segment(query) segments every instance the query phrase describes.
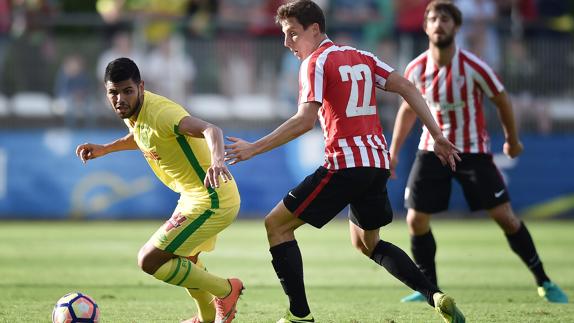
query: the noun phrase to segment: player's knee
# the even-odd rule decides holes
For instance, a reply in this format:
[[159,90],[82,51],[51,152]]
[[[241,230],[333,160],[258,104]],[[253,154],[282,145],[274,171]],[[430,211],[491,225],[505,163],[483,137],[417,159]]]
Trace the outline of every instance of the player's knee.
[[267,233],[271,232],[275,230],[276,226],[273,219],[271,217],[267,216],[264,218],[264,222],[265,228]]
[[267,216],[264,221],[265,226],[267,234],[268,241],[273,245],[279,243],[287,241],[294,240],[294,229],[290,222],[279,221],[273,217]]
[[514,213],[509,203],[505,203],[503,204],[488,210],[489,216],[496,221],[499,226],[507,233],[510,234],[515,232],[519,229],[521,225],[521,221]]
[[426,232],[429,230],[429,216],[423,213],[412,210],[409,210],[407,214],[406,221],[411,232],[418,234]]
[[159,267],[149,254],[145,252],[142,247],[138,255],[138,265],[142,270],[148,274],[152,275],[156,272]]
[[285,230],[284,229],[281,225],[272,219],[273,218],[266,217],[264,222],[267,235],[269,241],[272,241],[277,239],[283,235]]
[[282,229],[280,224],[272,217],[267,216],[264,221],[266,231],[267,235],[269,241],[273,241],[275,240],[282,235]]

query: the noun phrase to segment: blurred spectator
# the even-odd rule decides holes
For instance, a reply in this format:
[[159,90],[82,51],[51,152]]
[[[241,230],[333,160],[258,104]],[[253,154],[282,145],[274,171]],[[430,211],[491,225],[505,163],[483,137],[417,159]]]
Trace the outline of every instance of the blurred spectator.
[[12,8],[10,0],[0,0],[0,92],[6,92],[3,86],[4,68],[5,59],[9,48],[11,35],[10,37],[12,22]]
[[538,96],[534,96],[529,92],[523,92],[512,95],[513,108],[517,122],[517,127],[520,129],[524,128],[531,132],[542,134],[549,134],[552,130],[552,118],[550,114],[549,107],[545,98]]
[[250,25],[257,20],[258,12],[262,9],[265,4],[265,0],[221,0],[219,10],[219,36],[216,49],[218,56],[219,68],[218,73],[220,92],[229,97],[245,94],[251,94],[255,93],[258,64],[254,39],[253,35],[248,33]]
[[281,5],[289,0],[220,0],[218,16],[220,31],[227,35],[231,34],[233,35],[238,34],[245,35],[246,33],[251,36],[274,36],[281,35],[281,31],[279,26],[275,24],[276,9]]
[[353,42],[360,45],[363,41],[365,27],[374,22],[380,23],[381,18],[378,6],[377,0],[332,0],[330,4],[331,14],[331,19],[327,19],[333,22],[329,27],[329,31],[334,34],[344,33],[353,38]]
[[58,11],[58,2],[51,0],[13,0],[12,5],[14,17],[14,22],[16,24],[14,32],[19,36],[25,32],[36,31],[43,31],[48,25],[49,18],[53,17]]
[[214,36],[216,28],[216,18],[218,10],[218,4],[219,0],[190,0],[187,9],[187,30],[192,37],[211,38]]
[[103,82],[105,69],[108,63],[117,58],[126,57],[131,59],[140,66],[144,66],[141,52],[133,48],[132,41],[130,34],[126,31],[120,31],[115,34],[112,39],[112,47],[102,52],[98,60],[96,72],[96,75],[98,75],[98,79]]
[[139,11],[146,19],[147,24],[144,29],[146,40],[152,44],[156,44],[168,38],[170,34],[183,27],[187,11],[189,0],[140,0],[142,6]]
[[537,0],[536,3],[540,22],[539,27],[530,34],[534,40],[534,46],[531,46],[534,57],[540,65],[540,72],[537,76],[537,80],[539,84],[538,89],[545,95],[563,96],[574,88],[574,78],[565,76],[570,76],[574,74],[574,60],[572,46],[572,33],[574,30],[574,21],[571,10],[572,1],[560,0]]
[[219,80],[219,92],[229,97],[245,94],[250,94],[254,93],[256,82],[255,83],[257,65],[254,44],[252,39],[243,39],[235,40],[230,38],[218,39],[216,52],[217,56],[218,68],[217,76]]
[[160,42],[150,53],[142,66],[143,79],[146,81],[146,87],[155,92],[167,97],[183,106],[187,106],[187,98],[192,92],[192,84],[196,75],[196,67],[191,56],[186,54],[182,37],[174,35]]
[[134,20],[138,22],[135,26],[136,28],[143,27],[142,31],[147,41],[153,44],[160,42],[177,29],[184,26],[187,8],[190,0],[97,0],[96,9],[104,21],[114,28],[120,28],[127,25],[133,25]]
[[122,10],[126,0],[97,0],[96,7],[97,11],[105,22],[109,24],[114,24],[119,23],[122,15]]
[[460,31],[457,35],[457,42],[462,48],[466,49],[480,57],[496,71],[500,69],[500,52],[499,39],[497,29],[497,8],[494,0],[457,0],[456,3],[462,13],[463,21]]
[[538,84],[536,76],[539,71],[538,66],[526,47],[522,39],[514,37],[506,44],[506,54],[504,67],[503,71],[508,89],[512,96],[513,108],[517,122],[517,126],[521,128],[525,128],[545,134],[549,133],[552,127],[552,123],[548,106],[545,102],[545,98],[541,94],[533,95],[532,89],[537,88]]
[[574,32],[574,18],[572,15],[573,6],[572,1],[562,0],[536,0],[539,16],[544,27],[545,34],[553,36],[561,36],[566,33]]
[[57,74],[55,82],[54,94],[56,99],[56,108],[65,118],[67,128],[73,128],[79,125],[80,120],[84,120],[86,125],[93,125],[96,117],[90,94],[92,90],[90,80],[87,72],[85,68],[85,63],[82,57],[76,54],[72,54],[65,57]]
[[522,37],[525,31],[535,24],[538,17],[538,13],[535,0],[497,0],[496,2],[498,14],[498,22],[499,30],[506,34],[510,33],[514,37]]
[[396,29],[399,35],[399,63],[397,68],[402,69],[413,59],[415,55],[427,49],[428,45],[428,40],[423,30],[423,22],[425,9],[430,0],[394,0],[394,6],[396,14]]
[[[29,1],[23,0],[12,0],[11,5],[11,31],[10,52],[8,56],[4,58],[3,76],[11,79],[3,84],[3,90],[11,93],[24,90],[29,91],[51,91],[58,60],[56,44],[53,36],[52,29],[47,23],[56,9],[54,3],[46,0]],[[23,69],[28,69],[33,72],[33,76],[23,73]]]
[[[426,39],[426,36],[423,31],[423,20],[426,7],[430,0],[395,0],[394,5],[396,12],[396,25],[398,33],[406,33],[420,36]],[[426,40],[422,46],[427,46]]]
[[395,15],[394,0],[375,0],[378,14],[377,15],[378,18],[367,23],[363,29],[363,47],[365,47],[372,52],[376,52],[378,47],[383,43],[392,42],[394,32],[395,20]]
[[294,114],[297,108],[297,103],[299,87],[299,81],[298,77],[300,62],[291,51],[285,50],[281,59],[281,63],[278,78],[278,96],[280,100],[289,111],[284,114],[286,115]]
[[245,32],[248,28],[250,22],[255,20],[255,12],[261,9],[259,8],[264,5],[264,0],[220,0],[220,5],[218,14],[218,18],[220,30],[225,34],[245,34]]
[[248,24],[248,30],[251,35],[260,37],[261,36],[277,36],[282,35],[281,28],[275,22],[275,17],[278,7],[287,2],[287,0],[268,0],[262,2],[258,7],[254,9],[254,13],[250,20]]

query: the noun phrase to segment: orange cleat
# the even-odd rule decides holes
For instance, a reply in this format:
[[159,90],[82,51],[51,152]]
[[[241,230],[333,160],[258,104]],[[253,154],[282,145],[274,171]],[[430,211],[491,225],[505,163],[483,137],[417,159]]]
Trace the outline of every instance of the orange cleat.
[[228,280],[231,286],[231,292],[226,297],[222,298],[216,298],[214,299],[216,310],[216,316],[215,323],[228,323],[232,322],[235,317],[236,311],[236,305],[242,292],[244,288],[242,281],[236,278],[230,278]]

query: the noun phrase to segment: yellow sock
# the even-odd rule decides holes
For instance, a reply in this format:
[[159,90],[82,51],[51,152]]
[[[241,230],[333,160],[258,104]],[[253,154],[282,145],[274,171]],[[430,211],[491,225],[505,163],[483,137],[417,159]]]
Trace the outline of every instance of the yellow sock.
[[188,259],[183,257],[177,257],[168,261],[159,268],[153,275],[156,278],[170,284],[190,288],[197,289],[208,292],[217,297],[222,298],[228,295],[231,291],[231,287],[227,279],[222,278],[209,273],[199,268]]
[[[198,312],[198,318],[203,322],[211,322],[215,320],[215,309],[213,301],[214,296],[211,294],[205,291],[197,289],[187,288],[186,290],[189,295],[193,298],[196,304]],[[207,270],[199,258],[195,264],[198,268],[202,270],[207,271]]]

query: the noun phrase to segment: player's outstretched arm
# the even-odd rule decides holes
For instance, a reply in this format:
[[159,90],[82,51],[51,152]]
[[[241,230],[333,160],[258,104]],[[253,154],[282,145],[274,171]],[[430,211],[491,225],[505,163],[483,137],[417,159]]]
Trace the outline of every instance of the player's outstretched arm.
[[519,139],[512,107],[508,94],[504,91],[503,91],[491,99],[496,106],[498,111],[499,119],[500,119],[505,136],[505,142],[503,148],[504,153],[511,158],[516,157],[522,153],[523,149],[523,145]]
[[314,102],[307,102],[299,105],[297,113],[278,127],[272,132],[264,137],[252,143],[236,137],[227,137],[227,139],[233,143],[225,146],[226,152],[226,160],[232,165],[242,161],[247,160],[257,155],[268,151],[286,143],[298,137],[304,133],[312,129],[318,117],[317,114],[321,104]]
[[134,150],[138,148],[133,137],[131,133],[113,142],[104,145],[88,143],[81,144],[76,147],[76,154],[81,160],[84,163],[91,159],[94,159],[115,151],[128,150]]
[[413,126],[416,120],[416,114],[410,107],[406,101],[402,101],[395,120],[391,143],[390,150],[391,163],[390,166],[391,170],[392,178],[395,178],[395,170],[397,165],[399,161],[399,153],[402,146]]
[[186,116],[179,123],[178,128],[180,133],[194,137],[204,137],[211,152],[211,164],[206,172],[206,176],[204,180],[204,185],[207,187],[219,187],[220,181],[219,183],[220,176],[224,182],[232,180],[232,176],[224,161],[224,142],[222,129],[206,121],[190,116]]
[[434,152],[444,165],[448,163],[454,171],[456,168],[456,160],[460,161],[460,157],[458,155],[456,146],[449,141],[443,136],[442,132],[432,116],[428,107],[422,96],[415,86],[408,80],[396,72],[392,72],[388,77],[385,86],[386,90],[397,93],[401,95],[427,128],[433,137],[435,142],[434,147]]

